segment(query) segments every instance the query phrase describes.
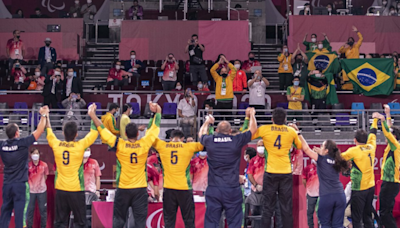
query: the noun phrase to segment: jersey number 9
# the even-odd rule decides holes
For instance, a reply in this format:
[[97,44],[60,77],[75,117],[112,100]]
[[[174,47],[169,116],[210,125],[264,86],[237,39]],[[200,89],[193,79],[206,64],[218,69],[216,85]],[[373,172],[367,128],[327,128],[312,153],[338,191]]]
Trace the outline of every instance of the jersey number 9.
[[63,154],[63,163],[64,165],[68,165],[70,160],[70,153],[68,151],[64,151]]
[[177,164],[178,160],[178,157],[176,153],[178,152],[176,151],[171,151],[171,164],[175,164],[173,165]]
[[131,153],[130,158],[130,162],[133,163],[137,163],[137,154],[135,153]]

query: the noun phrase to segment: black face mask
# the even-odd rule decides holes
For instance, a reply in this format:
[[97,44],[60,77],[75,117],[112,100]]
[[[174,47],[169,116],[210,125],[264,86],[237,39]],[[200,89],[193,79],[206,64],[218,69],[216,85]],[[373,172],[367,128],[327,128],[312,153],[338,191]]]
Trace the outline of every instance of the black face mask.
[[227,74],[221,74],[222,77],[225,78],[229,75]]
[[256,59],[253,57],[248,59],[251,61],[254,61]]
[[303,60],[301,59],[296,59],[296,63],[302,63]]
[[354,42],[355,41],[349,41],[348,44],[349,46],[353,46]]
[[21,37],[19,35],[15,37],[18,39]]
[[50,46],[50,43],[48,43],[44,44],[48,47]]

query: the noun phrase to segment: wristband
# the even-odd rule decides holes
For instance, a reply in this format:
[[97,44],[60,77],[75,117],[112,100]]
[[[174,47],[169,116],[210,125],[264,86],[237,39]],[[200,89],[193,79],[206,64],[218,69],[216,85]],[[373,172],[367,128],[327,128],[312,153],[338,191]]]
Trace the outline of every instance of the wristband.
[[45,114],[40,115],[43,117],[47,117],[47,115]]
[[393,119],[390,117],[385,118],[388,120],[389,120]]

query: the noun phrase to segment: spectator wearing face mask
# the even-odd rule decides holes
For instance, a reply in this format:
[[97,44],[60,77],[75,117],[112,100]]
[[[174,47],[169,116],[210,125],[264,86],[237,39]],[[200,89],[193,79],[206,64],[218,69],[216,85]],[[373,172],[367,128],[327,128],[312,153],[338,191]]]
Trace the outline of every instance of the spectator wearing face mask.
[[177,79],[177,72],[179,69],[179,65],[174,56],[171,52],[166,58],[164,62],[161,67],[161,70],[165,71],[163,73],[162,83],[164,92],[165,91],[170,91],[175,88],[175,86]]
[[211,94],[209,93],[205,93],[203,92],[208,92],[210,91],[208,87],[208,86],[207,82],[206,84],[203,84],[200,80],[197,85],[197,90],[201,92],[194,94],[197,95],[205,95],[207,96]]
[[221,54],[219,54],[216,61],[215,62],[215,63],[220,62],[221,62],[221,63],[217,69],[218,70],[216,70],[218,74],[219,74],[222,68],[227,68],[227,62],[226,64],[223,60],[222,62],[221,59],[222,55],[225,59],[226,58],[225,55]]
[[293,76],[292,59],[292,54],[289,53],[287,45],[283,45],[282,51],[283,52],[279,54],[277,58],[280,64],[279,69],[278,67],[279,83],[279,89],[282,90],[286,89],[287,87],[291,85],[291,81],[293,80]]
[[101,181],[100,183],[100,178],[102,174],[98,163],[96,159],[90,158],[91,154],[91,149],[89,148],[88,147],[84,153],[83,159],[84,169],[84,179],[85,191],[91,192],[96,194],[98,198],[99,196],[100,198],[100,187]]
[[[107,128],[110,132],[116,136],[120,135],[120,131],[117,127],[117,123],[116,119],[119,115],[119,105],[115,103],[113,103],[109,106],[109,110],[106,114],[101,117],[101,120],[105,128]],[[102,139],[102,143],[106,145],[106,141]]]
[[46,183],[47,177],[49,173],[48,166],[45,162],[40,160],[40,153],[37,148],[33,148],[30,152],[31,160],[28,164],[29,170],[29,180],[28,178],[30,196],[29,197],[29,202],[27,210],[27,227],[30,228],[33,226],[34,213],[36,205],[36,201],[37,201],[40,214],[40,228],[46,228],[47,220],[47,187]]
[[246,73],[242,70],[241,69],[241,61],[239,60],[235,60],[234,63],[235,68],[237,69],[236,76],[233,82],[233,91],[236,92],[241,92],[245,93],[247,90],[246,91],[247,85],[247,77]]
[[134,74],[121,69],[121,61],[116,61],[114,67],[110,69],[109,74],[107,80],[107,84],[113,86],[120,86],[120,87],[129,85],[128,84],[128,80],[127,77],[129,76],[130,78]]
[[53,75],[55,71],[55,68],[59,68],[61,73],[62,71],[63,73],[62,61],[60,60],[58,60],[54,66],[54,67],[50,69],[47,73],[47,75]]
[[62,99],[66,99],[72,93],[80,94],[82,98],[83,96],[83,90],[82,83],[79,77],[74,76],[74,69],[71,67],[69,67],[67,73],[67,75],[63,81],[63,88]]
[[353,28],[352,26],[353,30],[358,35],[359,39],[356,44],[353,37],[349,37],[347,43],[340,47],[339,52],[339,53],[343,54],[344,53],[347,59],[358,59],[360,54],[359,53],[359,49],[361,46],[363,41],[363,37],[356,27],[354,25]]
[[182,84],[178,81],[177,80],[175,87],[176,88],[171,91],[183,91],[183,89]]
[[311,78],[313,77],[308,77],[308,83],[319,89],[313,89],[310,91],[311,105],[314,106],[314,109],[326,109],[326,98],[327,94],[328,82],[325,76],[322,72],[322,69],[321,71],[317,69],[317,70],[310,71],[309,76],[314,75],[317,79]]
[[61,73],[61,68],[57,65],[53,71],[52,69],[53,74],[49,75],[46,76],[45,80],[45,84],[44,86],[42,95],[44,96],[44,105],[46,105],[50,106],[50,104],[53,109],[58,109],[57,100],[58,85],[64,78],[64,76],[62,72]]
[[43,75],[51,69],[55,68],[54,67],[54,65],[57,59],[57,54],[55,48],[51,47],[51,40],[50,38],[46,38],[44,42],[45,42],[45,46],[40,48],[39,50],[38,61],[41,67]]
[[307,193],[307,219],[309,228],[314,228],[314,214],[316,207],[319,195],[319,182],[317,172],[317,168],[316,161],[312,159],[310,165],[306,166],[303,170],[302,179],[303,177],[303,184],[306,189]]
[[204,193],[208,185],[208,171],[209,169],[207,161],[207,151],[200,151],[196,157],[191,160],[190,165],[190,174],[192,182],[192,189],[195,191],[199,191]]
[[81,18],[82,16],[81,12],[81,8],[79,0],[75,0],[74,3],[74,5],[70,7],[70,9],[69,14],[71,18]]
[[[311,42],[308,42],[307,39],[308,33],[306,33],[303,41],[303,45],[306,47],[306,51],[314,51],[318,49],[322,50],[324,48],[330,51],[331,49],[330,43],[326,34],[324,33],[322,33],[325,39],[319,42],[318,42],[316,34],[312,34],[311,37]],[[318,45],[322,43],[323,46],[321,47]]]
[[308,59],[306,54],[300,49],[299,44],[297,50],[292,55],[296,57],[292,59],[292,66],[294,74],[294,77],[299,77],[300,79],[300,86],[304,87],[305,83],[307,82],[308,72]]
[[328,15],[336,15],[337,13],[335,9],[334,8],[332,3],[328,3],[326,7],[328,12]]
[[[41,72],[40,68],[36,68],[35,71],[34,75],[34,79],[36,83],[36,85],[34,89],[32,90],[41,91],[42,91],[44,87],[45,83],[45,76],[41,74]],[[28,89],[32,88],[29,85]]]
[[266,102],[265,101],[265,93],[266,89],[270,84],[268,80],[264,77],[262,76],[261,71],[257,70],[254,74],[252,79],[248,81],[249,91],[249,103],[250,107],[254,107],[256,109],[265,109]]
[[190,89],[187,89],[185,93],[185,98],[181,99],[178,105],[178,115],[180,119],[180,125],[182,128],[183,132],[185,136],[186,137],[190,135],[194,135],[195,133],[196,117],[196,113],[197,105],[196,105],[194,97]]
[[14,84],[19,85],[25,84],[24,83],[26,78],[25,74],[27,73],[26,69],[21,65],[19,60],[15,60],[15,64],[14,62],[11,72],[11,75],[14,79]]
[[389,11],[388,17],[389,16],[398,16],[398,13],[395,7],[394,6],[390,6]]
[[80,111],[76,111],[76,110],[83,109],[86,107],[86,103],[79,93],[70,93],[68,98],[67,98],[62,101],[62,106],[69,111],[66,112],[66,116],[64,117],[64,121],[68,121],[75,120],[79,123],[80,123],[82,119],[81,116]]
[[250,59],[244,61],[242,66],[241,68],[246,74],[248,79],[251,78],[252,78],[252,72],[253,74],[255,70],[251,68],[261,66],[261,63],[257,60],[255,60],[255,54],[253,52],[249,52],[248,54],[248,58]]
[[132,74],[132,76],[136,77],[136,90],[139,85],[139,79],[142,69],[146,68],[145,67],[145,66],[141,60],[137,59],[136,53],[133,49],[130,53],[130,60],[124,61],[124,70]]
[[44,14],[43,15],[40,8],[36,8],[35,10],[35,14],[30,16],[30,18],[49,18],[49,16],[48,16]]
[[310,3],[309,5],[309,3],[305,3],[304,5],[304,9],[302,9],[299,13],[299,15],[311,15]]
[[20,31],[18,30],[14,30],[13,33],[13,38],[12,38],[7,41],[6,50],[6,55],[9,60],[9,68],[11,71],[14,62],[16,59],[21,60],[23,60],[23,56],[25,56],[25,47],[24,43],[20,38]]
[[[222,56],[220,60],[220,62],[215,63],[213,67],[212,67],[210,71],[211,75],[216,83],[215,91],[216,95],[217,103],[217,109],[232,109],[233,107],[233,81],[236,76],[237,71],[233,64],[229,63],[227,59],[223,56]],[[217,68],[218,70],[219,65],[225,63],[227,64],[230,70],[230,74],[228,76],[228,71],[226,68],[222,68],[219,75],[216,71]]]
[[250,195],[251,193],[252,185],[249,179],[248,175],[248,171],[250,162],[257,154],[257,150],[251,147],[247,147],[244,153],[244,159],[246,163],[246,167],[244,171],[245,176],[244,177],[244,184],[243,182],[244,190],[244,196],[246,197]]
[[[293,86],[289,86],[287,89],[287,94],[286,92],[288,103],[288,109],[294,111],[289,114],[293,115],[300,116],[303,114],[300,112],[296,112],[296,110],[302,110],[302,103],[304,100],[305,92],[304,88],[300,86],[300,78],[296,75],[293,80]],[[296,118],[297,120],[300,118]]]
[[131,121],[130,117],[129,117],[132,113],[132,108],[131,104],[127,103],[128,104],[124,104],[123,107],[122,113],[120,121],[120,135],[122,139],[127,140],[128,140],[126,133],[126,127]]
[[264,145],[262,140],[257,141],[257,155],[250,160],[247,172],[248,178],[252,185],[252,191],[255,192],[261,192],[262,190],[263,182],[263,178],[265,167],[264,169],[265,161],[265,150]]

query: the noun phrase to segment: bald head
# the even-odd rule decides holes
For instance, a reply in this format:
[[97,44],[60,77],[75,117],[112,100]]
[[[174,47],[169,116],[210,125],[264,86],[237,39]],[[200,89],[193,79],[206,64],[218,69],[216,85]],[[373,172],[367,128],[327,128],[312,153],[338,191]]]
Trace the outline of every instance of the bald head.
[[217,126],[217,129],[218,133],[229,135],[232,132],[231,125],[230,123],[226,121],[224,121],[220,122]]
[[228,74],[228,72],[227,68],[223,67],[223,69],[222,67],[220,73],[221,75],[224,74]]

